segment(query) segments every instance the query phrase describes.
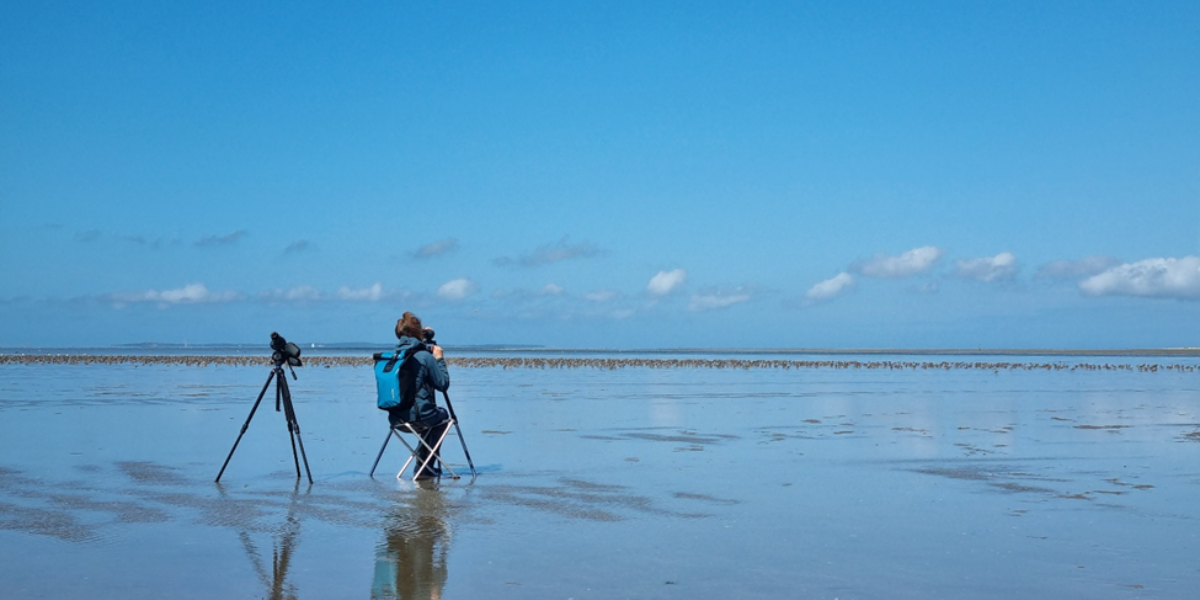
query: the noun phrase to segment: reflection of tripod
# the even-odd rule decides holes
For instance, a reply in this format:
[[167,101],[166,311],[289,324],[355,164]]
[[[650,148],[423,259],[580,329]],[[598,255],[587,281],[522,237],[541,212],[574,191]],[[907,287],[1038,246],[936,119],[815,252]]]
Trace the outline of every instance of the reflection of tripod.
[[[283,524],[277,528],[274,534],[271,568],[268,573],[263,554],[251,538],[250,531],[263,530],[252,523],[246,523],[239,532],[239,537],[254,570],[268,592],[263,597],[272,600],[296,600],[298,596],[295,584],[289,581],[289,570],[293,553],[298,544],[301,522],[299,517],[295,515],[300,483],[298,479],[288,505],[286,518]],[[223,485],[218,483],[217,487],[222,499],[227,498]]]
[[[305,471],[311,486],[313,481],[305,453],[288,385],[282,367],[287,360],[281,353],[276,352],[273,357],[273,368],[240,432],[215,481],[219,482],[222,475],[247,429],[272,380],[276,380],[276,412],[281,411],[281,405],[286,418],[296,469],[297,479],[301,478],[300,469],[300,458],[304,459]],[[294,370],[289,363],[289,367],[295,380],[296,377]],[[299,455],[297,455],[297,443],[299,443]]]

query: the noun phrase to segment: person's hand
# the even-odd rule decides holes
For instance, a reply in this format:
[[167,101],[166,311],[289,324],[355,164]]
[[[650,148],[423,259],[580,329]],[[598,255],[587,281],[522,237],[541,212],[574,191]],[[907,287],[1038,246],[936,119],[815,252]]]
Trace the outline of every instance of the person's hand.
[[442,359],[444,355],[441,347],[436,345],[431,347],[431,353],[435,359]]

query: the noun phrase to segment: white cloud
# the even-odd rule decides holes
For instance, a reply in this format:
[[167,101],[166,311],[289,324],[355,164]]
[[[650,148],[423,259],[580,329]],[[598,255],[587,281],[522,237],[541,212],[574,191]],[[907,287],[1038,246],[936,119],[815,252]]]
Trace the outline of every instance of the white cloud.
[[102,238],[102,233],[96,229],[90,229],[82,232],[78,232],[74,235],[74,239],[79,242],[88,243],[94,242]]
[[752,298],[749,292],[741,288],[736,288],[727,290],[719,290],[697,293],[693,295],[689,304],[689,310],[700,311],[723,308],[748,301]]
[[287,289],[278,289],[261,292],[257,294],[257,299],[269,301],[312,301],[321,300],[323,296],[321,292],[314,287],[307,285],[302,285]]
[[558,296],[564,293],[564,288],[554,283],[549,283],[540,290],[539,289],[538,295],[543,296]]
[[869,277],[894,278],[907,278],[930,269],[943,254],[943,250],[933,246],[926,246],[907,251],[898,256],[888,256],[879,254],[869,260],[856,264],[851,268],[861,275]]
[[381,300],[384,296],[383,289],[381,283],[377,282],[370,287],[357,289],[344,286],[340,287],[337,293],[337,298],[341,300],[352,301],[362,301],[375,302]]
[[1101,273],[1120,264],[1120,260],[1107,256],[1090,256],[1077,260],[1057,260],[1040,266],[1036,278],[1068,279],[1075,279],[1087,277]]
[[413,254],[414,257],[420,259],[436,257],[453,251],[458,248],[458,241],[454,238],[445,238],[427,244],[416,250]]
[[193,244],[198,247],[213,247],[231,245],[236,243],[247,235],[246,230],[238,230],[225,235],[211,235],[203,237]]
[[571,244],[568,238],[564,237],[559,242],[542,246],[536,249],[532,254],[521,257],[520,262],[525,265],[530,266],[553,263],[571,259],[592,257],[601,254],[599,247],[590,242],[581,242],[577,244]]
[[855,282],[854,277],[850,274],[846,272],[842,272],[834,277],[818,283],[811,287],[806,293],[806,297],[812,300],[825,300],[838,296],[852,288]]
[[507,266],[515,263],[527,267],[532,267],[555,263],[568,260],[593,257],[601,255],[605,252],[595,244],[590,242],[571,243],[567,236],[557,242],[540,246],[530,253],[521,256],[515,260],[506,256],[493,259],[492,263],[501,266]]
[[686,271],[681,269],[677,269],[670,271],[661,271],[653,277],[652,277],[647,286],[647,290],[651,295],[660,297],[669,294],[678,289],[682,286],[686,279]]
[[1084,293],[1091,296],[1107,296],[1114,295],[1195,299],[1200,299],[1200,257],[1188,256],[1181,258],[1152,258],[1133,263],[1116,266],[1082,281],[1079,286]]
[[284,254],[289,254],[307,251],[314,248],[314,244],[307,240],[302,239],[291,243],[284,250]]
[[1009,252],[1003,252],[991,257],[986,257],[974,259],[959,260],[955,261],[956,267],[955,275],[961,278],[987,282],[1009,280],[1015,277],[1017,270],[1016,259],[1015,255]]
[[583,298],[590,301],[601,303],[608,302],[617,298],[621,295],[619,291],[608,289],[599,289],[583,294]]
[[112,299],[119,304],[128,303],[151,302],[159,303],[164,305],[175,304],[220,303],[242,300],[245,296],[240,292],[234,291],[212,292],[202,283],[192,283],[181,288],[168,290],[150,290],[139,292],[130,292],[113,294]]
[[437,291],[437,295],[445,300],[456,301],[464,299],[478,291],[478,287],[476,283],[467,278],[459,278],[447,282],[440,286]]

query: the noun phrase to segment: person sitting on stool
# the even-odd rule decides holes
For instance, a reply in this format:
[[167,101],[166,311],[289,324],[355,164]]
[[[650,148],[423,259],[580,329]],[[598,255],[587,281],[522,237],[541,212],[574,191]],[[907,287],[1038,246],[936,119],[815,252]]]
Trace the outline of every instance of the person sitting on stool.
[[[398,408],[387,409],[389,422],[394,427],[404,422],[428,426],[420,436],[432,448],[447,429],[448,412],[436,404],[436,391],[445,392],[451,384],[442,348],[436,345],[427,344],[427,350],[418,350],[412,357],[418,364],[413,405],[410,411],[402,411]],[[396,324],[395,333],[399,341],[395,351],[397,356],[401,356],[411,348],[423,343],[425,331],[419,318],[410,312],[405,312]],[[431,461],[424,471],[416,472],[425,461],[430,452],[422,444],[418,449],[416,463],[414,467],[414,477],[418,479],[437,477],[441,476],[441,465],[436,459]]]

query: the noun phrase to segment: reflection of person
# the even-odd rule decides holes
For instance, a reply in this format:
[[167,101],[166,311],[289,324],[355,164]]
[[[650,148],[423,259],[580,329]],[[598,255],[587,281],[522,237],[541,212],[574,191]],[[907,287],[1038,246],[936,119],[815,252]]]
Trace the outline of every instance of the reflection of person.
[[447,512],[442,495],[434,482],[423,482],[411,504],[398,507],[392,511],[384,528],[384,539],[377,548],[372,600],[415,599],[425,600],[440,599],[447,579],[446,561],[450,542],[450,530],[445,518]]
[[[402,411],[398,408],[388,409],[390,423],[395,426],[402,422],[408,422],[429,427],[420,436],[432,447],[447,429],[448,411],[436,405],[436,391],[446,391],[451,384],[442,348],[428,343],[426,350],[419,350],[412,356],[417,364],[414,401],[411,411]],[[399,341],[395,351],[398,356],[422,343],[425,331],[419,318],[408,311],[397,322],[395,332]],[[427,478],[441,476],[441,465],[433,459],[423,472],[414,472],[414,478]],[[419,469],[429,455],[424,445],[418,447],[417,460],[414,469]]]

